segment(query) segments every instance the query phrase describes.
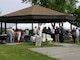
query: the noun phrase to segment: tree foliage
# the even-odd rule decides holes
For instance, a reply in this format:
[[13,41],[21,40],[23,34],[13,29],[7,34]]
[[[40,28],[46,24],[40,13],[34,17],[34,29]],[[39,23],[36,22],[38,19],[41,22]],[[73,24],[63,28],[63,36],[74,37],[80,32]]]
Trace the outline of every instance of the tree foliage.
[[80,6],[77,10],[76,8],[74,14],[76,17],[75,23],[76,22],[80,27]]
[[74,14],[78,17],[77,18],[75,22],[78,22],[76,23],[80,24],[80,6],[77,10],[76,7],[76,3],[79,1],[77,0],[22,0],[23,4],[24,2],[28,3],[26,2],[31,2],[33,6],[34,5],[38,4],[47,8],[48,8],[61,12],[70,14]]
[[23,4],[24,2],[28,3],[26,2],[31,2],[32,4],[33,5],[38,4],[47,8],[48,8],[62,12],[66,13],[70,13],[70,14],[74,12],[76,10],[74,10],[76,7],[76,2],[79,0],[22,0]]

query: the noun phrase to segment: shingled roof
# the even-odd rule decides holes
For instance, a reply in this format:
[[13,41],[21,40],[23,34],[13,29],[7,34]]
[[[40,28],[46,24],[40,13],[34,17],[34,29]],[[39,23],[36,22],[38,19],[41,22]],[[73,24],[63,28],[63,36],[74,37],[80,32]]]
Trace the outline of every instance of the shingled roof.
[[75,20],[75,17],[73,16],[69,16],[71,15],[66,14],[53,10],[47,8],[37,5],[33,5],[33,6],[19,10],[5,15],[4,16],[0,16],[0,22],[5,22],[9,23],[7,22],[12,23],[16,23],[14,22],[19,23],[33,23],[31,22],[38,23],[43,23],[56,22],[62,22],[63,20],[63,22],[67,21],[71,21]]
[[[75,20],[75,17],[73,16],[68,15],[57,11],[46,8],[38,5],[34,5],[28,8],[25,8],[21,10],[19,10],[15,12],[10,13],[3,16],[0,16],[1,28],[1,33],[2,31],[2,22],[4,22],[5,24],[5,34],[6,32],[6,23],[47,23],[58,22],[63,22],[67,21],[71,22]],[[17,30],[17,26],[16,24],[16,28]]]
[[53,10],[46,8],[38,5],[34,5],[28,8],[25,8],[21,10],[19,10],[15,12],[13,12],[9,14],[3,15],[6,16],[16,16],[29,15],[66,15],[66,14]]

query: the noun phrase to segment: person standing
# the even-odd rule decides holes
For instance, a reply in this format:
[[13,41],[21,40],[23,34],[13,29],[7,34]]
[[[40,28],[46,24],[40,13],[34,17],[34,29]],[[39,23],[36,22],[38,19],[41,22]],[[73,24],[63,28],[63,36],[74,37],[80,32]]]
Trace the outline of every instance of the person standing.
[[55,38],[56,42],[59,42],[59,29],[60,28],[56,27],[55,32]]
[[73,28],[71,34],[72,32],[72,37],[74,44],[76,41],[76,30],[77,29]]
[[46,41],[47,39],[46,40],[47,36],[46,37],[47,28],[45,27],[43,27],[42,32],[42,41]]
[[30,29],[25,29],[24,36],[24,38],[26,42],[29,41],[30,41],[29,30]]
[[76,29],[76,40],[78,44],[79,42],[79,31],[77,27]]
[[37,33],[41,38],[42,32],[40,28],[39,26],[37,32]]
[[19,43],[21,38],[21,33],[19,29],[17,29],[17,39]]
[[64,31],[63,27],[61,26],[60,25],[59,37],[61,43],[65,42],[64,41],[64,38],[63,37],[65,32]]
[[13,33],[12,31],[13,36],[12,39],[14,43],[16,37],[16,33],[14,29],[13,28]]
[[49,27],[48,26],[47,33],[48,34],[50,35],[51,33],[51,28]]
[[55,42],[55,29],[53,25],[52,24],[51,36],[52,39],[53,37],[53,41],[51,42]]
[[7,28],[7,33],[8,39],[8,43],[12,43],[13,41],[14,32],[12,28],[10,26],[8,30]]
[[51,28],[49,26],[46,30],[46,38],[47,38],[46,42],[52,40],[51,37]]
[[37,30],[38,30],[36,26],[35,27],[33,30],[33,34],[36,35],[37,35]]

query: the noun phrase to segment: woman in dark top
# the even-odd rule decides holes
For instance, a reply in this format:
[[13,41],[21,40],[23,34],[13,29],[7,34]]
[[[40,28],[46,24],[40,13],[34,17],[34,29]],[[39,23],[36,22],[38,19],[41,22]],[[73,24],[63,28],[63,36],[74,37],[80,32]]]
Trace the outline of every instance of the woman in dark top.
[[61,25],[60,27],[59,38],[61,43],[65,42],[64,41],[64,38],[63,37],[65,32],[64,31],[63,27]]
[[60,28],[56,27],[55,32],[55,38],[56,42],[59,42],[59,29]]
[[76,29],[74,27],[71,33],[72,33],[72,37],[74,44],[76,40]]

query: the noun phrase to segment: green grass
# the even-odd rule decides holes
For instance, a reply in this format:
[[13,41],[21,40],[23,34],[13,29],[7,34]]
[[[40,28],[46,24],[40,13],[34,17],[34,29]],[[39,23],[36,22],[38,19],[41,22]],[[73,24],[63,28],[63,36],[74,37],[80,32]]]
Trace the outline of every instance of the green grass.
[[52,47],[63,46],[61,45],[56,45],[52,43],[52,44],[47,43],[43,43],[41,47]]
[[65,43],[74,44],[74,42],[72,40],[70,41],[65,42]]
[[[56,45],[52,43],[50,43],[44,42],[46,43],[42,43],[41,47],[52,47],[63,46],[61,45]],[[31,46],[35,47],[35,43],[31,43],[30,42],[26,43],[30,46]],[[39,48],[40,48],[40,47],[39,46]]]
[[[48,57],[47,55],[43,55],[39,53],[31,51],[32,50],[28,50],[28,48],[30,48],[35,47],[33,43],[25,43],[21,44],[15,45],[10,45],[0,44],[0,60],[56,60],[58,59]],[[45,45],[46,44],[43,44],[43,48]],[[49,44],[48,46],[50,46]],[[51,44],[51,46],[52,46],[52,45]]]
[[74,44],[80,45],[80,41],[79,44],[76,40],[75,44],[71,39],[71,41],[64,42],[70,44]]

